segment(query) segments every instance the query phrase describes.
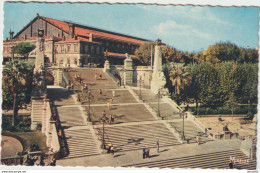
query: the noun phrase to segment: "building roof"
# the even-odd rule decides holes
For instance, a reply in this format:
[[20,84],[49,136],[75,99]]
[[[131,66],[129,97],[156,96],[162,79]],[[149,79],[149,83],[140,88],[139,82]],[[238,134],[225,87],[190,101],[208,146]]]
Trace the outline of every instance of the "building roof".
[[[108,31],[103,30],[86,26],[81,25],[73,23],[71,24],[74,24],[74,34],[77,35],[87,37],[89,37],[91,33],[93,37],[100,37],[105,38],[118,40],[122,41],[129,42],[136,44],[141,44],[149,40],[143,39],[125,35]],[[69,22],[62,21],[41,16],[42,19],[45,20],[53,25],[54,25],[68,33],[69,31]]]
[[[24,38],[20,38],[19,37],[15,38],[6,40],[3,40],[3,42],[11,42],[22,41],[26,41],[35,40],[39,37],[26,37],[26,39]],[[58,40],[62,40],[62,38],[54,36],[49,37],[51,36],[45,36],[42,38],[48,39],[52,38]]]

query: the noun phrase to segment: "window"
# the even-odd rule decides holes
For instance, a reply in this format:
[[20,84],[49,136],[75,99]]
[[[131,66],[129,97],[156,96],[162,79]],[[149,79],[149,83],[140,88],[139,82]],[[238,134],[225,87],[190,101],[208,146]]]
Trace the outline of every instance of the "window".
[[85,53],[88,53],[89,49],[89,46],[87,45],[85,45]]
[[74,44],[74,52],[77,52],[78,48],[78,45],[76,44]]
[[96,54],[100,54],[100,48],[98,46],[96,49]]
[[67,48],[68,52],[72,51],[70,49],[71,45],[69,44],[68,43]]
[[91,53],[93,54],[94,53],[94,49],[95,49],[93,45],[91,47]]
[[58,46],[55,46],[55,51],[54,49],[55,53],[58,53]]

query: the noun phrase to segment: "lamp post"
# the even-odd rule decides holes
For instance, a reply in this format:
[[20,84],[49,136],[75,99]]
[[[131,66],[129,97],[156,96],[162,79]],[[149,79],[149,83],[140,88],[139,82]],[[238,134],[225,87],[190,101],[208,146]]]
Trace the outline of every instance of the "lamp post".
[[101,119],[103,125],[102,134],[102,141],[101,148],[105,149],[105,144],[104,135],[105,129],[104,128],[104,124],[106,120],[106,116],[105,118],[106,115],[104,110],[103,115]]
[[88,116],[87,121],[90,122],[91,122],[90,111],[90,103],[93,96],[91,94],[91,90],[88,90]]
[[140,80],[139,78],[140,86],[140,94],[139,95],[141,100],[142,100],[141,91],[141,84],[143,80],[142,81],[142,76],[140,74]]
[[185,140],[184,129],[184,111],[180,108],[179,107],[180,116],[180,118],[182,114],[183,118],[183,128],[182,135],[182,139]]
[[182,139],[185,140],[184,129],[184,111],[182,111],[183,117],[183,130]]

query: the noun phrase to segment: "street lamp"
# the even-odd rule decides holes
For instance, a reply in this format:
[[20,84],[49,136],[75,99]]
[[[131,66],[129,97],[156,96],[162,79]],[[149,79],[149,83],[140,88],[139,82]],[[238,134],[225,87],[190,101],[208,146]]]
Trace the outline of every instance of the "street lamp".
[[102,121],[103,125],[102,139],[102,141],[101,148],[105,149],[105,145],[104,134],[105,130],[104,129],[104,124],[106,120],[106,115],[104,110],[103,115],[100,120]]
[[184,111],[180,108],[179,107],[180,118],[182,114],[183,118],[183,128],[182,135],[182,139],[185,140],[184,129]]
[[139,78],[140,86],[140,94],[139,95],[141,100],[142,100],[141,91],[141,84],[143,80],[142,81],[142,76],[140,74],[140,80]]
[[87,94],[88,92],[88,116],[87,121],[90,122],[91,122],[90,111],[90,102],[93,97],[91,94],[91,90],[88,90]]

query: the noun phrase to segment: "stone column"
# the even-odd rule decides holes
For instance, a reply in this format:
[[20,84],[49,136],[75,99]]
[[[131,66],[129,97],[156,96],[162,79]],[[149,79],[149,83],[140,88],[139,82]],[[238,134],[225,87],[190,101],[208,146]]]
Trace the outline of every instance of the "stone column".
[[133,82],[133,63],[131,58],[126,52],[126,59],[124,61],[124,84],[125,86],[129,85],[132,86]]
[[164,75],[162,71],[162,59],[161,44],[161,40],[158,39],[156,42],[156,44],[154,54],[154,63],[152,77],[151,85],[151,89],[153,93],[157,94],[160,89],[163,89],[166,83],[166,80]]

